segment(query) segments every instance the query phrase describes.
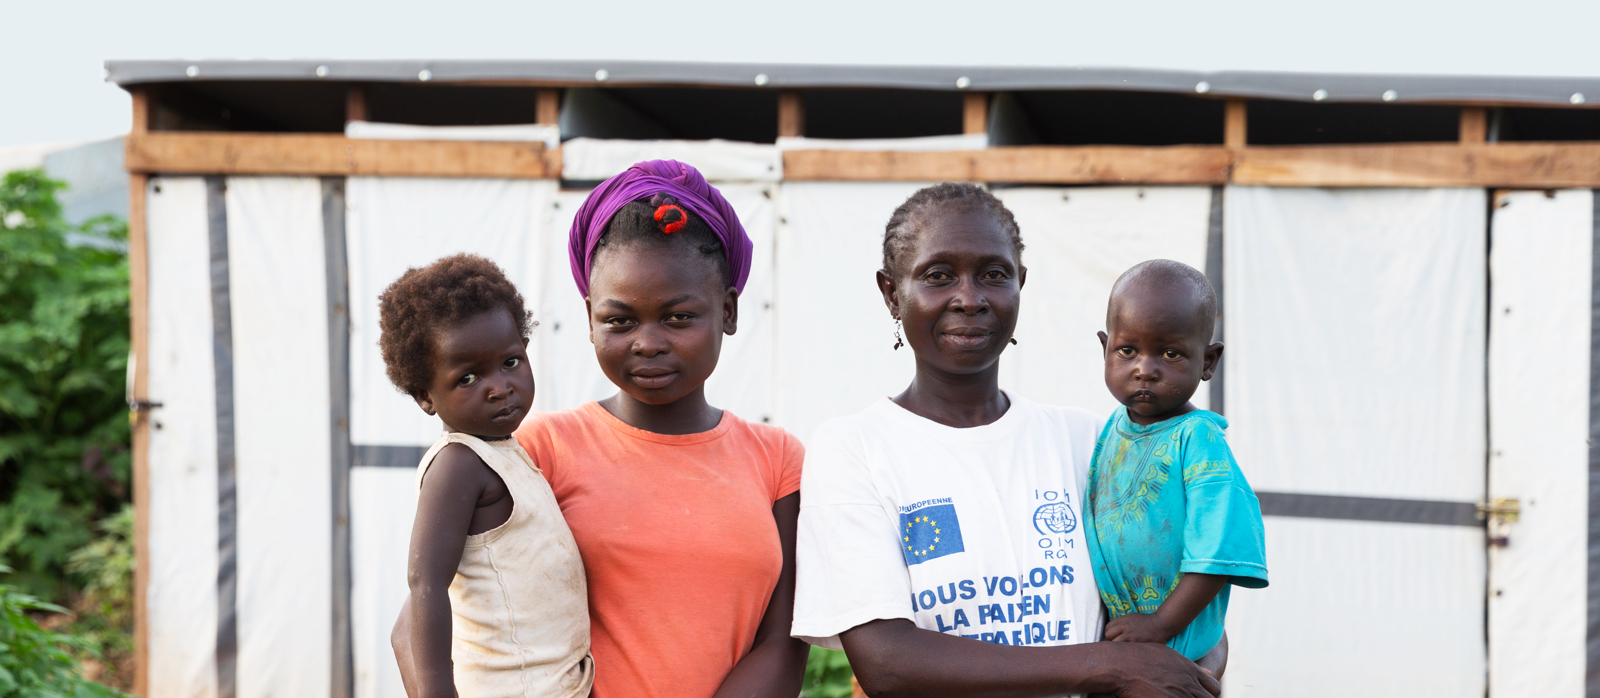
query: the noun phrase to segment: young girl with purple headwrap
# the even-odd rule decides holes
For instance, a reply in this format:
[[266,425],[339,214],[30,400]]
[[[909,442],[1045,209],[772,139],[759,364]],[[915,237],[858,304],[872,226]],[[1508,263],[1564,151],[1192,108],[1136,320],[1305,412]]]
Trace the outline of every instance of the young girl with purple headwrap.
[[789,635],[793,609],[795,539],[803,449],[797,438],[779,428],[750,422],[706,402],[704,384],[717,365],[723,337],[736,331],[740,294],[751,267],[752,245],[730,204],[693,167],[674,161],[642,162],[603,183],[587,198],[571,228],[569,249],[573,277],[588,307],[590,337],[603,372],[620,390],[613,396],[564,411],[530,415],[515,435],[547,478],[581,552],[588,585],[595,698],[695,698],[769,696],[791,698],[800,691],[808,647]]

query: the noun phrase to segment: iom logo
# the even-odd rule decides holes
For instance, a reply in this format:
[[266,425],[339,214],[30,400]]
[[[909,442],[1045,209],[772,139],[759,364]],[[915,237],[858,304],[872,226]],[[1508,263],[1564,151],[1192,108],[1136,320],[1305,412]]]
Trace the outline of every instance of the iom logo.
[[1065,502],[1052,502],[1038,507],[1033,517],[1033,523],[1036,529],[1041,535],[1060,534],[1070,533],[1076,529],[1078,524],[1077,518],[1070,506]]

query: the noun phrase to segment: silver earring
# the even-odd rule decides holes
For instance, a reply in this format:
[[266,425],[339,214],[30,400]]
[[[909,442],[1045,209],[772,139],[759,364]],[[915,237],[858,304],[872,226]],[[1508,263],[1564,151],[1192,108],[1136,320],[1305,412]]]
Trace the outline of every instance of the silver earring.
[[903,345],[903,341],[901,337],[901,321],[896,318],[896,329],[894,335],[896,340],[893,349],[897,350]]

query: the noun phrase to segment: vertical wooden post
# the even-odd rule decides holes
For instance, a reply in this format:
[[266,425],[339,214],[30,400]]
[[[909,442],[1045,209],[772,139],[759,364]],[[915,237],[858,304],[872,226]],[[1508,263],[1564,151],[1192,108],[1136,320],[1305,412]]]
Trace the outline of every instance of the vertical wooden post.
[[989,93],[978,92],[964,94],[963,133],[967,135],[980,134],[986,134],[988,129]]
[[353,85],[348,88],[346,98],[346,122],[368,121],[368,112],[365,88],[359,85]]
[[1459,140],[1462,145],[1482,144],[1486,143],[1487,129],[1487,114],[1486,109],[1479,107],[1462,107],[1460,111]]
[[1229,148],[1244,148],[1247,143],[1247,104],[1241,100],[1230,100],[1226,102],[1225,111],[1224,145]]
[[535,123],[543,125],[555,125],[559,124],[561,92],[555,89],[542,89],[537,92],[536,115]]
[[[150,519],[149,440],[149,410],[137,408],[148,402],[149,310],[148,248],[146,206],[148,176],[144,174],[129,174],[128,230],[132,361],[132,387],[129,395],[132,442],[132,484],[135,513],[134,629],[135,661],[134,695],[148,696],[149,674],[149,628],[147,603],[151,564],[149,541]],[[139,136],[148,132],[149,118],[148,94],[141,88],[131,92],[133,111],[130,135]]]
[[150,102],[146,88],[135,88],[130,91],[132,106],[132,113],[130,129],[130,134],[142,135],[149,132],[150,112]]
[[804,110],[802,98],[798,92],[787,91],[778,93],[778,137],[799,137],[804,135]]

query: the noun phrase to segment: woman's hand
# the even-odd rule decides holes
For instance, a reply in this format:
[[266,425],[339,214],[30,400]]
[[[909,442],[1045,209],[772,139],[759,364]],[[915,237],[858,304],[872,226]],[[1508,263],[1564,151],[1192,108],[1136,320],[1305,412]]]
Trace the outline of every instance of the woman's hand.
[[1221,694],[1221,684],[1207,671],[1165,645],[1149,643],[1097,643],[1114,652],[1108,659],[1115,672],[1116,688],[1110,692],[1121,698],[1211,698]]
[[907,619],[869,621],[840,635],[857,677],[870,696],[972,697],[998,697],[1051,696],[1066,693],[1112,693],[1122,698],[1212,698],[1220,694],[1220,685],[1210,674],[1172,649],[1159,644],[1106,642],[1050,647],[1001,646],[918,628]]

